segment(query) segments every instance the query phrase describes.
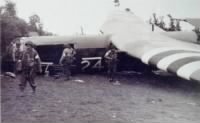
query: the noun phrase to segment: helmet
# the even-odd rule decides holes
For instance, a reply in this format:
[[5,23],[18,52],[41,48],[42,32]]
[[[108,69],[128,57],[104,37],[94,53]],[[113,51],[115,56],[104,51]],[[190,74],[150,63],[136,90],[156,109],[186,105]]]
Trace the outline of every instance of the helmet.
[[21,43],[18,39],[16,42],[16,45],[20,45]]
[[111,43],[109,45],[109,49],[116,49],[115,45]]
[[24,44],[27,46],[28,45],[32,47],[34,47],[34,43],[32,41],[28,41]]
[[64,47],[66,48],[70,48],[70,45],[69,44],[65,44]]

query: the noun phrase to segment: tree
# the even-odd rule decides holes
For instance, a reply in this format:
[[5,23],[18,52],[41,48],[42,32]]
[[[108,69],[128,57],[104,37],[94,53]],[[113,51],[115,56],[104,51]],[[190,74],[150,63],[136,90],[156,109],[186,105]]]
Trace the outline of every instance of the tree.
[[5,14],[6,14],[10,16],[16,16],[16,4],[13,2],[9,0],[6,0],[6,4],[4,8],[5,8]]
[[3,12],[4,7],[2,6],[0,6],[0,16]]
[[40,17],[36,14],[35,14],[29,17],[29,19],[30,28],[28,29],[31,31],[38,32],[38,30],[40,22]]
[[9,0],[4,1],[6,2],[5,5],[1,6],[0,7],[0,24],[1,38],[0,42],[1,46],[1,55],[3,55],[6,53],[6,49],[9,44],[15,39],[19,37],[26,37],[30,31],[33,31],[38,32],[39,35],[51,35],[53,34],[49,32],[45,32],[43,29],[43,25],[40,21],[40,18],[37,14],[30,16],[30,18],[29,24],[24,20],[21,18],[20,19],[17,15],[16,6],[17,5]]
[[42,22],[41,24],[40,22],[38,26],[38,31],[39,35],[44,35],[43,26]]
[[52,35],[52,33],[44,31],[43,27],[43,23],[41,23],[40,17],[36,14],[35,14],[29,17],[29,31],[32,32],[36,32],[37,34],[41,36],[44,35]]
[[6,2],[5,6],[0,6],[0,15],[1,21],[0,19],[1,29],[1,51],[2,55],[4,55],[6,51],[6,47],[10,44],[11,41],[18,37],[26,36],[28,32],[28,24],[22,19],[18,17],[17,18],[16,11],[16,4],[10,1],[6,1]]

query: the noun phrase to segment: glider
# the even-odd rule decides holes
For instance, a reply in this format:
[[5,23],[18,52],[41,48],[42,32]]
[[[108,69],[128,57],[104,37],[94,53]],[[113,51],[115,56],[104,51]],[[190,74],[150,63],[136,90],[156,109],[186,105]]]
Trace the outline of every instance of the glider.
[[175,32],[169,33],[157,28],[156,31],[152,31],[151,26],[135,15],[130,11],[115,11],[109,16],[107,20],[103,25],[101,29],[101,35],[93,35],[59,36],[50,36],[28,37],[21,38],[22,44],[29,40],[33,41],[33,43],[37,46],[36,48],[43,62],[43,66],[45,66],[45,71],[48,71],[51,66],[58,64],[60,58],[65,44],[74,44],[78,54],[77,58],[78,60],[76,64],[80,66],[81,70],[85,70],[89,68],[94,68],[101,69],[105,67],[103,63],[103,57],[108,47],[111,42],[121,51],[120,56],[120,60],[119,68],[128,68],[129,71],[134,68],[139,69],[144,69],[149,70],[149,68],[155,67],[161,70],[171,73],[175,74],[180,77],[186,79],[200,82],[200,45],[196,44],[195,40],[197,37],[194,32],[189,33],[185,32]]
[[189,80],[200,82],[200,45],[179,40],[170,37],[160,33],[161,32],[154,32],[150,29],[148,24],[147,24],[138,17],[131,12],[123,11],[115,11],[109,16],[107,20],[103,25],[101,29],[104,34],[110,35],[111,40],[114,45],[119,49],[140,60],[145,64],[156,67],[167,72],[175,74],[180,77]]

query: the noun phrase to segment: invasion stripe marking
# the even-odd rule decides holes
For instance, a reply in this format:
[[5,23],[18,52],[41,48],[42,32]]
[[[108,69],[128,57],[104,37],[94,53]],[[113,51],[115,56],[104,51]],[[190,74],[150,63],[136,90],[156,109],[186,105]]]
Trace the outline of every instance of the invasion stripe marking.
[[160,60],[157,65],[158,68],[163,70],[167,71],[168,66],[174,62],[180,59],[181,59],[189,57],[197,57],[195,56],[200,57],[200,53],[180,53],[178,54],[174,54],[166,57]]
[[158,62],[162,59],[166,57],[174,54],[187,52],[189,51],[179,50],[173,50],[171,51],[163,52],[156,55],[150,58],[150,61],[149,59],[148,64],[153,65],[157,65]]
[[191,74],[198,70],[200,70],[200,61],[195,61],[197,62],[192,62],[183,66],[182,67],[178,69],[177,74],[178,75],[186,79],[190,80],[190,76],[193,75]]
[[181,59],[178,60],[172,63],[168,66],[167,71],[176,73],[178,70],[180,68],[186,64],[197,61],[200,61],[200,56],[196,56],[196,58],[194,55],[193,57],[189,57]]
[[148,64],[149,59],[150,59],[154,56],[158,54],[163,53],[168,51],[172,51],[183,50],[190,52],[194,51],[195,52],[199,52],[200,54],[200,51],[189,49],[185,48],[173,47],[161,47],[163,48],[158,48],[150,51],[144,54],[141,58],[142,62],[146,64]]
[[150,51],[146,53],[141,57],[143,58],[141,58],[144,63],[148,64],[149,59],[155,55],[159,53],[160,53],[173,50],[178,50],[174,48],[165,47],[163,48],[158,48]]
[[194,81],[200,82],[200,70],[196,70],[198,71],[193,72],[190,77],[191,80]]

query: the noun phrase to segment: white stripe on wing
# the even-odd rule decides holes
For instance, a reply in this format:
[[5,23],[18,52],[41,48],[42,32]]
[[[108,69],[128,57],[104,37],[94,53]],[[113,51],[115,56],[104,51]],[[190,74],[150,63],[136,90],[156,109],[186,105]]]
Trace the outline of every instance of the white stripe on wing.
[[[178,50],[193,51],[198,51],[196,50],[185,48],[180,47],[182,48],[179,47],[164,47],[162,48],[157,48],[153,50],[150,50],[150,51],[146,53],[141,57],[143,63],[144,62],[146,64],[148,64],[149,60],[154,56],[161,53],[169,51]],[[200,52],[199,50],[198,52]]]
[[200,61],[194,61],[196,62],[192,62],[185,65],[178,69],[177,74],[177,75],[189,80],[190,80],[190,76],[193,75],[191,74],[198,70],[200,70]]
[[171,64],[176,61],[180,59],[189,57],[198,56],[200,57],[200,53],[176,53],[178,54],[174,54],[166,57],[160,60],[157,65],[158,68],[163,70],[167,71],[167,69],[169,66]]

